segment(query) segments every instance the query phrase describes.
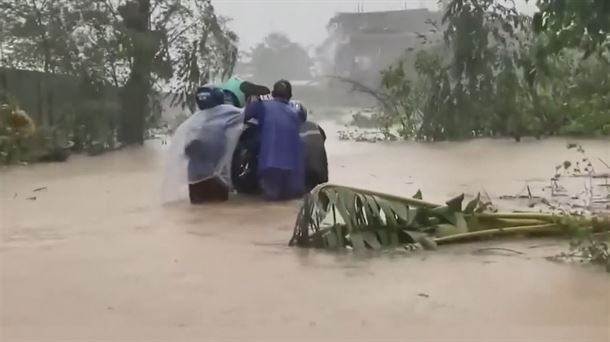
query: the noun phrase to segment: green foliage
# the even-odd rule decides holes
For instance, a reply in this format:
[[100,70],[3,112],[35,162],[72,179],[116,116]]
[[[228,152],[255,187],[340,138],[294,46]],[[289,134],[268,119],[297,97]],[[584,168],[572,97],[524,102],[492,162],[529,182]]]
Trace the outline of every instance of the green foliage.
[[403,136],[410,136],[414,134],[416,130],[417,115],[418,115],[416,104],[416,95],[412,88],[412,84],[408,79],[405,70],[404,63],[401,61],[398,65],[389,67],[388,69],[382,72],[382,89],[386,99],[384,111],[385,115],[380,117],[384,130],[387,132],[391,126],[398,123],[401,127],[400,134]]
[[[178,103],[189,106],[193,106],[192,95],[198,86],[210,82],[228,78],[232,73],[237,61],[237,44],[238,38],[235,33],[228,29],[226,25],[229,19],[217,16],[210,1],[184,1],[174,0],[175,6],[180,7],[184,13],[172,20],[179,20],[175,26],[165,23],[167,42],[163,48],[168,51],[172,63],[175,67],[172,91],[174,104]],[[170,51],[178,51],[174,54]]]
[[[384,113],[382,127],[401,124],[403,137],[424,140],[464,139],[479,136],[511,136],[518,140],[525,135],[536,136],[562,134],[595,136],[608,135],[610,116],[608,111],[610,63],[607,34],[600,34],[587,38],[596,44],[572,44],[566,36],[560,45],[555,41],[567,33],[557,25],[575,20],[569,30],[588,34],[594,28],[606,33],[606,23],[610,18],[596,15],[591,19],[584,18],[601,2],[581,1],[544,1],[540,3],[541,13],[533,19],[519,15],[510,2],[489,0],[451,0],[446,2],[443,20],[445,45],[417,52],[415,64],[417,78],[407,77],[402,61],[384,71],[383,91],[390,96],[383,102]],[[573,19],[557,18],[563,14]],[[545,30],[539,27],[541,19]],[[597,53],[591,56],[593,47]],[[582,61],[583,54],[589,58]],[[582,6],[591,6],[587,11]],[[571,47],[563,50],[557,47]]]
[[610,30],[610,4],[603,0],[537,0],[539,11],[534,15],[533,22],[534,31],[539,34],[548,33],[548,52],[555,53],[567,47],[580,49],[586,57],[601,49],[609,50],[608,37]]
[[[105,141],[108,146],[113,146],[116,134],[124,144],[141,143],[146,130],[158,116],[158,90],[171,88],[174,104],[191,105],[193,90],[199,85],[231,75],[237,56],[237,36],[225,27],[226,19],[217,16],[210,0],[108,0],[104,1],[82,0],[28,0],[7,0],[0,2],[0,62],[3,67],[43,72],[45,76],[38,84],[39,107],[43,113],[41,124],[55,127],[66,125],[79,146],[91,142]],[[68,77],[82,83],[82,91],[74,96],[73,103],[61,109],[61,113],[54,112],[52,82],[46,82],[54,77]],[[107,98],[109,86],[120,92],[119,108],[114,98]]]
[[308,79],[311,77],[310,68],[313,63],[304,47],[294,42],[290,41],[288,37],[280,33],[272,33],[265,38],[263,42],[258,44],[251,52],[251,63],[254,69],[254,74],[255,78],[270,83],[282,78],[292,80],[297,80]]
[[[299,214],[290,244],[303,247],[326,248],[332,249],[349,247],[355,250],[393,248],[401,247],[417,244],[431,246],[496,236],[534,234],[586,234],[610,231],[610,222],[603,218],[575,217],[533,213],[496,213],[491,211],[490,204],[482,201],[479,196],[471,201],[463,208],[463,194],[442,204],[431,203],[415,198],[407,198],[358,189],[327,184],[318,187],[307,197]],[[415,197],[422,197],[419,192]]]
[[416,59],[415,66],[419,77],[418,82],[418,87],[423,95],[423,99],[421,105],[422,118],[419,132],[416,137],[424,140],[442,140],[445,134],[445,127],[449,126],[450,124],[453,103],[450,101],[451,85],[448,73],[439,54],[425,50],[418,52]]
[[122,111],[119,137],[123,143],[143,143],[146,120],[150,113],[151,107],[149,97],[153,90],[153,83],[155,79],[172,82],[173,104],[180,103],[184,106],[192,105],[192,95],[197,86],[219,78],[226,77],[232,72],[237,57],[236,35],[225,27],[222,19],[217,17],[210,0],[197,1],[193,0],[184,1],[176,0],[129,0],[117,7],[120,16],[118,20],[127,38],[131,68],[122,96]]

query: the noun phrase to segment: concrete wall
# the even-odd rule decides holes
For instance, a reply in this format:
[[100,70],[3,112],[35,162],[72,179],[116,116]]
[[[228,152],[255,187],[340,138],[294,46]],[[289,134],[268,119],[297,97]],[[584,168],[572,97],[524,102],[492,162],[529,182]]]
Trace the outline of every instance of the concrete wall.
[[[32,71],[0,68],[0,93],[8,94],[16,99],[19,106],[27,112],[37,123],[45,125],[53,125],[60,121],[69,112],[74,112],[77,104],[83,101],[82,85],[77,78],[59,75],[53,75]],[[102,96],[94,102],[105,103],[104,107],[118,107],[118,92],[116,88],[106,87],[101,90]],[[91,100],[87,100],[87,105],[91,105]]]
[[[19,106],[27,112],[39,125],[53,125],[62,121],[67,114],[77,115],[86,115],[81,108],[95,108],[96,112],[100,110],[109,117],[116,117],[119,113],[120,108],[119,101],[119,88],[109,86],[102,89],[102,96],[94,101],[83,99],[81,84],[77,78],[59,75],[50,75],[39,72],[31,71],[0,68],[0,94],[7,94],[15,98]],[[161,120],[170,122],[176,117],[190,112],[188,108],[183,108],[179,105],[171,105],[171,99],[161,95]],[[85,106],[78,105],[86,102]]]

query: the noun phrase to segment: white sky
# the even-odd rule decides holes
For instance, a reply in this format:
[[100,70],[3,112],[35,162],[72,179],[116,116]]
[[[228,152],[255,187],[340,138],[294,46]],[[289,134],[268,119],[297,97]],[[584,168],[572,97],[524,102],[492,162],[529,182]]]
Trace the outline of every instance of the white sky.
[[[232,17],[233,21],[229,25],[240,37],[240,48],[247,49],[261,41],[268,34],[275,31],[287,34],[292,40],[307,46],[317,45],[323,41],[326,36],[326,25],[329,19],[337,12],[356,12],[359,4],[366,11],[374,11],[422,8],[436,9],[437,0],[299,0],[211,0],[219,14]],[[519,9],[524,12],[532,14],[535,9],[535,0],[530,0],[528,4],[525,0],[515,0]]]

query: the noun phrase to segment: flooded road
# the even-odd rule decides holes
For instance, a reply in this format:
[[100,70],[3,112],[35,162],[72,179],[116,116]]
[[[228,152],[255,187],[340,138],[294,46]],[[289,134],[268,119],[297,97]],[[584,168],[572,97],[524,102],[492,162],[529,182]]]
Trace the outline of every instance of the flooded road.
[[[67,163],[13,168],[0,172],[0,341],[94,341],[310,340],[329,340],[610,341],[610,277],[602,270],[585,266],[550,263],[543,258],[564,250],[566,242],[553,240],[499,241],[450,247],[438,252],[407,255],[384,255],[368,258],[287,247],[299,203],[267,204],[251,199],[236,198],[226,204],[194,208],[185,203],[161,207],[162,146],[156,141],[140,149],[130,149],[93,158],[76,156]],[[474,194],[484,190],[493,198],[505,194],[516,194],[529,184],[535,191],[545,185],[558,163],[575,156],[565,148],[566,139],[536,141],[482,140],[456,144],[376,144],[340,142],[332,136],[329,146],[331,182],[408,195],[421,189],[426,200],[441,201],[463,192]],[[610,160],[610,142],[601,140],[581,142],[590,157]],[[506,247],[521,253],[484,249],[490,247]]]

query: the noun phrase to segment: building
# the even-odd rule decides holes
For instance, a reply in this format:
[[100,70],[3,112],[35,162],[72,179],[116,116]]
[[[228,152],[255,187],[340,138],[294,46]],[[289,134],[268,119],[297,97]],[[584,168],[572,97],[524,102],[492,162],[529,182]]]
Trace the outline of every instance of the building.
[[432,36],[438,36],[439,34],[431,23],[441,24],[441,12],[433,12],[426,9],[404,10],[376,12],[349,13],[339,13],[330,20],[327,26],[329,36],[318,49],[318,54],[321,61],[322,73],[342,76],[361,81],[379,78],[379,72],[398,60],[410,48],[416,49],[421,45],[424,35],[430,41]]

